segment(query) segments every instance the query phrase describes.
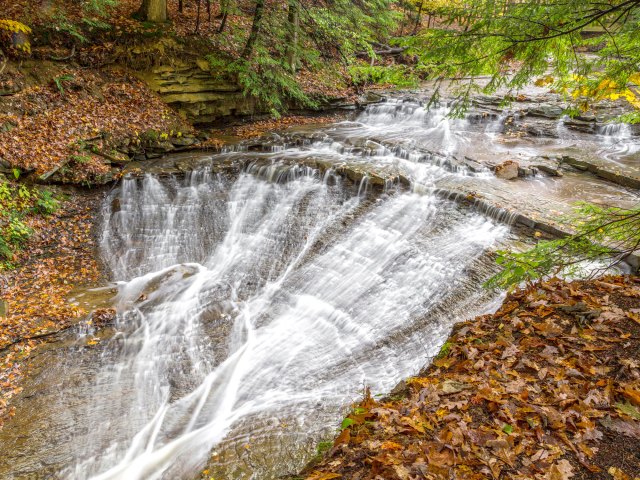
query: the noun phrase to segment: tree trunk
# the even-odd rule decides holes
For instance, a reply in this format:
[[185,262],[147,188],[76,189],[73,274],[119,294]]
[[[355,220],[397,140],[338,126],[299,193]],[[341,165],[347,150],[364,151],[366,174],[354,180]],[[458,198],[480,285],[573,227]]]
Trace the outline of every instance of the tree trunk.
[[297,55],[299,31],[299,9],[298,0],[289,0],[288,13],[288,19],[290,31],[289,39],[290,41],[287,54],[288,63],[292,72],[296,72],[298,65]]
[[222,33],[225,27],[230,7],[230,0],[220,0],[219,4],[220,6],[220,15],[218,16],[220,19],[220,23],[219,27],[217,31],[218,33]]
[[263,14],[264,12],[265,0],[256,0],[256,5],[253,20],[251,31],[242,53],[242,58],[247,59],[250,57],[253,52],[253,49],[259,35]]
[[201,0],[197,0],[197,4],[196,21],[194,32],[194,34],[197,34],[199,29],[200,19],[200,14]]
[[154,22],[164,22],[168,19],[167,12],[167,0],[143,0],[142,4],[140,8],[137,13],[140,18],[147,21]]
[[416,20],[414,27],[413,34],[414,36],[416,34],[420,25],[421,19],[422,11],[424,4],[424,2],[421,2],[419,8],[417,15]]
[[179,13],[183,13],[183,0],[179,0],[178,7],[178,9]]
[[222,16],[219,28],[218,29],[218,33],[222,33],[225,27],[228,15],[228,12],[225,11],[222,15]]

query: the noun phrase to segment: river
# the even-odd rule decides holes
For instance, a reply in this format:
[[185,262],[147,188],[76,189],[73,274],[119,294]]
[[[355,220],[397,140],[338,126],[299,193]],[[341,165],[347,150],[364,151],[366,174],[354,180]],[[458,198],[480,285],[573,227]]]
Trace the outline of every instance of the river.
[[[564,209],[573,200],[585,198],[602,203],[626,199],[625,189],[576,172],[566,172],[562,180],[539,174],[512,182],[496,179],[488,168],[472,168],[463,159],[470,156],[504,158],[540,155],[573,147],[583,133],[563,132],[564,119],[553,124],[557,135],[509,144],[502,115],[451,120],[445,107],[429,110],[414,100],[399,99],[371,106],[351,120],[328,126],[298,128],[218,154],[190,154],[163,159],[143,175],[126,176],[103,205],[101,255],[117,288],[117,320],[94,347],[86,344],[93,331],[71,332],[35,357],[32,376],[17,406],[17,413],[1,433],[0,475],[4,478],[191,479],[208,463],[213,478],[271,478],[294,473],[312,456],[319,441],[331,438],[350,403],[360,397],[366,385],[376,394],[388,393],[401,379],[418,372],[439,349],[454,322],[496,309],[501,293],[484,291],[482,284],[496,269],[488,252],[519,243],[520,235],[508,217],[446,199],[441,189],[464,186],[519,205],[524,194],[536,196],[530,207]],[[637,138],[624,128],[607,126],[587,138],[613,163],[628,164],[639,151]],[[385,185],[374,185],[368,172],[385,174]]]

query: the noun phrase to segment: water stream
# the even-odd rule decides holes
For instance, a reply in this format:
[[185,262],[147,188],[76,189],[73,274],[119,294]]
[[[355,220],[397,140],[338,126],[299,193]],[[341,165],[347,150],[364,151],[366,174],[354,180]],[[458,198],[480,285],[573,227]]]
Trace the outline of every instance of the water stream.
[[[436,353],[454,322],[495,308],[497,297],[480,286],[494,269],[486,251],[513,241],[509,226],[436,196],[435,189],[441,179],[470,179],[490,189],[495,180],[488,171],[473,172],[447,161],[479,134],[490,140],[500,135],[500,122],[472,128],[466,120],[450,121],[443,109],[427,112],[417,103],[392,102],[370,107],[354,121],[267,142],[263,152],[238,151],[202,157],[188,174],[124,179],[104,203],[101,253],[117,287],[117,323],[96,347],[86,348],[82,339],[72,336],[54,350],[44,351],[36,360],[36,382],[26,390],[18,415],[1,435],[0,476],[11,478],[136,479],[193,478],[209,459],[217,478],[272,478],[299,470],[320,440],[332,436],[342,414],[367,384],[375,394],[389,391],[399,380],[418,371]],[[332,164],[366,164],[400,169],[412,179],[413,187],[405,190],[392,184],[374,193],[365,180],[354,183],[328,169],[311,168],[300,160],[311,157]],[[213,163],[243,158],[246,165],[239,174],[214,173]]]

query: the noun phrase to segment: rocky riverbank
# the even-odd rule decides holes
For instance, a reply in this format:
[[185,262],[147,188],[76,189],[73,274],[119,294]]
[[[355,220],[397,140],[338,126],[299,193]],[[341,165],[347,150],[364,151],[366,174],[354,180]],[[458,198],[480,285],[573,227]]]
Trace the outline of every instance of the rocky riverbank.
[[97,310],[70,299],[79,288],[99,286],[106,282],[97,250],[97,215],[104,196],[104,190],[67,190],[63,193],[72,197],[64,197],[59,189],[55,192],[60,200],[60,206],[50,215],[30,215],[23,222],[32,232],[27,242],[14,253],[9,263],[4,262],[0,274],[2,313],[0,317],[0,428],[6,418],[13,413],[11,398],[21,391],[21,378],[28,374],[29,357],[38,346],[65,330],[83,320],[98,323],[112,316],[112,312]]
[[[39,183],[66,183],[82,185],[106,184],[118,179],[122,169],[128,162],[158,158],[164,155],[193,149],[218,150],[222,144],[220,126],[260,122],[272,128],[291,124],[292,120],[320,116],[325,112],[347,110],[379,100],[381,96],[370,94],[361,96],[328,98],[316,111],[307,111],[302,115],[286,116],[279,121],[264,121],[264,112],[254,100],[248,99],[234,86],[227,85],[226,90],[214,94],[220,97],[211,107],[209,83],[215,81],[210,72],[202,71],[197,75],[177,69],[176,77],[165,81],[125,67],[86,69],[76,64],[39,60],[9,62],[0,74],[0,173]],[[162,75],[169,75],[172,69],[159,67]],[[209,113],[193,114],[193,108],[199,112],[203,109]]]

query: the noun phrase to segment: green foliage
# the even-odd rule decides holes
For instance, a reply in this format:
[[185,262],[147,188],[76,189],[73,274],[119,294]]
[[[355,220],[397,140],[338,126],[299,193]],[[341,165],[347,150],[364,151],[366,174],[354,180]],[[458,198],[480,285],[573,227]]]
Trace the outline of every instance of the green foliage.
[[614,121],[618,123],[639,124],[640,124],[640,111],[635,111],[626,113],[621,115],[617,117]]
[[[300,66],[317,73],[325,59],[341,58],[346,66],[355,52],[370,50],[372,42],[386,41],[391,32],[396,28],[401,16],[392,6],[393,0],[371,0],[363,2],[353,2],[345,0],[335,0],[329,3],[289,0],[284,8],[273,8],[267,5],[261,20],[258,37],[244,60],[233,56],[225,57],[210,55],[208,59],[213,74],[237,82],[246,94],[255,97],[276,116],[291,104],[301,107],[315,107],[319,100],[306,94],[296,74]],[[221,46],[235,45],[239,51],[246,40],[246,31],[235,30],[231,24],[218,39]],[[405,83],[397,71],[385,74]],[[233,1],[229,8],[234,9]]]
[[60,93],[64,96],[65,92],[63,84],[65,82],[70,81],[74,79],[74,76],[69,74],[63,74],[65,75],[60,75],[53,78],[53,80],[56,86]]
[[94,13],[98,15],[103,16],[107,14],[107,8],[114,7],[118,4],[118,0],[89,0],[83,4],[86,11]]
[[341,423],[340,429],[341,428],[343,430],[349,427],[355,423],[355,420],[347,417]]
[[574,214],[565,220],[576,230],[574,234],[562,239],[539,241],[535,247],[523,252],[499,251],[497,261],[502,270],[486,282],[485,286],[489,288],[507,288],[524,283],[529,283],[550,275],[581,276],[585,271],[585,266],[597,266],[592,273],[597,273],[622,261],[626,256],[640,247],[640,207],[632,209],[607,208],[585,203],[577,204]]
[[[418,55],[422,67],[434,78],[466,78],[459,83],[460,109],[466,108],[474,92],[492,93],[500,89],[515,90],[540,77],[547,77],[556,91],[565,93],[578,109],[583,110],[589,107],[589,102],[615,96],[626,98],[637,107],[637,86],[631,86],[640,64],[640,3],[620,0],[601,2],[594,0],[569,0],[561,2],[515,2],[508,0],[482,0],[467,2],[452,0],[437,8],[435,12],[446,27],[427,30],[403,40],[411,55]],[[489,74],[489,81],[484,85],[472,77]],[[580,54],[583,50],[594,51],[593,55]]]
[[616,409],[623,414],[632,418],[636,420],[640,420],[640,410],[636,407],[627,401],[624,403],[619,402],[615,404]]
[[95,18],[89,18],[83,17],[82,22],[91,29],[100,30],[109,30],[113,27],[110,24]]
[[[6,239],[5,241],[4,235],[0,235],[0,259],[2,259],[11,258],[13,254],[12,251],[11,247],[7,241]],[[0,267],[0,271],[2,269],[1,266]],[[3,263],[1,262],[0,261],[0,265]]]
[[371,43],[382,41],[386,42],[396,28],[402,17],[398,10],[391,8],[395,2],[388,0],[372,0],[364,2],[354,2],[346,0],[335,0],[329,4],[320,3],[316,6],[303,9],[304,15],[303,20],[309,23],[309,33],[319,44],[330,45],[340,50],[343,56],[346,57],[363,50],[371,50]]
[[436,356],[436,359],[441,359],[447,357],[450,352],[451,348],[453,345],[452,343],[447,341],[442,346],[439,352]]
[[7,244],[17,245],[19,246],[25,242],[33,232],[31,228],[24,224],[20,217],[17,214],[10,217],[2,235],[5,236]]
[[415,74],[414,70],[404,65],[392,65],[386,66],[382,65],[378,66],[364,65],[354,65],[349,68],[349,73],[354,84],[360,86],[364,86],[372,84],[383,85],[392,85],[402,88],[409,88],[416,87],[420,81]]
[[155,142],[159,140],[160,138],[160,132],[157,131],[152,129],[150,129],[145,131],[140,134],[140,138],[142,141],[151,142]]
[[263,47],[257,46],[254,55],[250,60],[240,59],[233,61],[227,61],[220,57],[213,55],[207,57],[212,71],[215,76],[237,82],[242,88],[245,95],[252,96],[256,98],[271,111],[274,116],[287,109],[287,101],[291,101],[301,106],[312,107],[318,105],[315,101],[306,95],[297,81],[294,74],[289,70],[284,57],[274,57]]
[[82,12],[84,15],[78,19],[71,14],[69,18],[65,13],[64,7],[56,8],[54,13],[51,18],[51,28],[56,31],[64,34],[81,43],[89,43],[91,33],[111,30],[112,26],[109,22],[109,10],[118,4],[118,0],[87,0],[82,3]]
[[58,199],[56,199],[52,192],[48,190],[41,190],[36,197],[35,208],[37,212],[46,215],[51,215],[58,209],[60,204]]
[[27,225],[27,220],[30,215],[49,215],[55,212],[59,205],[58,201],[50,191],[33,188],[29,188],[24,185],[16,185],[6,181],[0,180],[0,259],[11,259],[15,250],[19,249],[33,233],[32,229]]
[[318,455],[323,455],[333,447],[333,442],[331,441],[323,441],[318,443],[317,448],[316,450]]
[[59,13],[54,16],[53,21],[54,29],[59,32],[66,34],[80,42],[81,43],[85,43],[89,41],[82,31],[81,27],[68,20],[66,16],[62,13]]
[[78,164],[84,164],[88,163],[91,159],[91,157],[86,155],[82,155],[76,154],[78,155],[71,155],[71,159]]

